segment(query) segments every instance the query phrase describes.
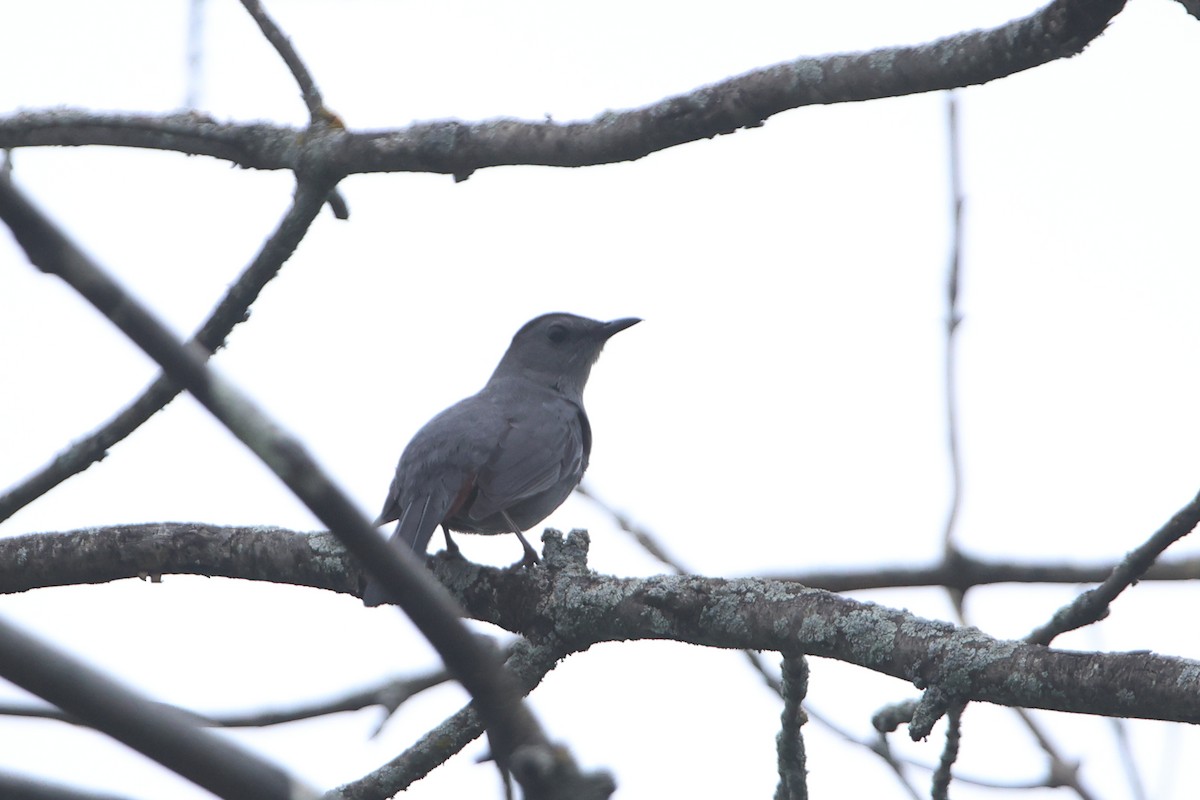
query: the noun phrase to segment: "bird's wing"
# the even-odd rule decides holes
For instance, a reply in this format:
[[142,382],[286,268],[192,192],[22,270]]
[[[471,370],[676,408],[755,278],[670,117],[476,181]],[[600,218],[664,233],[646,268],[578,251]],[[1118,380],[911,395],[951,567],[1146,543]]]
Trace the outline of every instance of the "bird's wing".
[[395,520],[399,521],[394,538],[407,542],[418,552],[424,551],[433,532],[439,524],[458,509],[473,489],[475,476],[488,461],[505,427],[504,419],[494,404],[473,396],[443,411],[417,432],[404,450],[376,526]]
[[505,429],[489,459],[476,476],[477,495],[468,511],[472,518],[483,519],[520,501],[549,490],[571,476],[580,477],[586,466],[589,438],[586,419],[581,408],[562,398],[554,398],[542,403],[533,417],[509,416]]

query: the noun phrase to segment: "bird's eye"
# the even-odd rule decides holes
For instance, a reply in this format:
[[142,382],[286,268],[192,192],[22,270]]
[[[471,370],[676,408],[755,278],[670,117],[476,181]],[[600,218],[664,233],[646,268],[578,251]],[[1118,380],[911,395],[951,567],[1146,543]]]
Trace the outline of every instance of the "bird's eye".
[[551,324],[547,331],[547,335],[551,342],[558,344],[562,343],[567,337],[567,329],[563,324]]

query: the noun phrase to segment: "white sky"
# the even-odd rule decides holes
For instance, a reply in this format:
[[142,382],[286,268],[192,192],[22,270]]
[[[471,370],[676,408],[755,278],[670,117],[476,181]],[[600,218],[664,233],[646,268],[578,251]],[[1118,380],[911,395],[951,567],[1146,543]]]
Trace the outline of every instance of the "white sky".
[[[629,164],[584,169],[506,168],[479,172],[464,184],[427,174],[354,177],[341,184],[353,214],[347,224],[325,213],[216,363],[305,441],[370,515],[378,510],[403,443],[434,412],[478,388],[521,323],[547,310],[647,320],[610,342],[587,391],[595,439],[589,484],[660,535],[670,550],[703,574],[734,576],[818,567],[923,564],[937,558],[948,493],[941,376],[948,213],[944,98],[941,94],[786,112],[759,129],[684,146]],[[1137,545],[1200,489],[1200,269],[1197,251],[1200,24],[1168,0],[1134,0],[1099,41],[1078,57],[960,93],[967,209],[960,398],[967,487],[958,540],[974,554],[1029,560],[1111,560]],[[1028,13],[1036,2],[678,3],[274,2],[267,3],[315,74],[329,105],[353,128],[379,128],[444,117],[588,118],[606,109],[636,106],[784,58],[926,40]],[[0,599],[0,611],[161,698],[207,712],[276,706],[421,668],[433,658],[399,614],[311,590],[171,576],[166,581],[38,591]],[[735,654],[661,643],[598,647],[563,664],[533,696],[539,715],[584,763],[612,768],[624,799],[772,795],[779,705]],[[192,332],[271,230],[290,200],[290,178],[172,154],[94,148],[17,151],[14,176],[91,252],[183,335]],[[0,485],[12,485],[125,404],[156,374],[149,362],[60,284],[29,267],[6,234],[0,237]],[[181,399],[112,451],[109,458],[7,521],[0,536],[122,522],[177,520],[315,527],[312,517],[192,402]],[[186,3],[23,2],[0,25],[0,76],[0,113],[57,106],[167,112],[183,100]],[[406,706],[374,742],[375,710],[235,736],[324,788],[356,777],[391,757],[463,702],[459,689],[445,686]],[[210,2],[202,108],[221,119],[303,122],[306,113],[288,74],[236,2]],[[119,747],[52,723],[0,721],[0,766],[149,798],[205,796]],[[1197,627],[1175,622],[1191,587],[1138,585],[1103,624],[1059,641],[1066,648],[1143,649],[1200,659]],[[1038,780],[1044,766],[1011,712],[974,704],[967,713],[961,770],[998,781]],[[810,702],[861,735],[881,704],[916,695],[912,687],[844,665],[814,660]],[[883,766],[812,726],[807,737],[813,797],[902,797]],[[1130,726],[1152,797],[1181,799],[1198,780],[1194,729],[1140,721]],[[971,621],[996,636],[1023,636],[1077,590],[997,587],[970,595]],[[1039,713],[1103,797],[1128,796],[1107,721]],[[592,565],[603,572],[642,576],[659,571],[605,516],[573,497],[547,523],[592,530]],[[479,743],[405,796],[499,796],[494,771],[471,764]],[[941,591],[864,593],[930,617],[951,614]],[[507,564],[520,550],[508,537],[464,537],[468,556]],[[925,744],[900,748],[930,763],[940,752],[942,728]],[[958,786],[960,798],[1005,796]]]

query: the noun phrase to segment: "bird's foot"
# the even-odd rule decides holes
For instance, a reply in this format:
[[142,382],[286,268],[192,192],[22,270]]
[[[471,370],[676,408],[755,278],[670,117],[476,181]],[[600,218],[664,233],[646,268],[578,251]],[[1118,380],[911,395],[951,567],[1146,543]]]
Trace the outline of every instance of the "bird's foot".
[[509,569],[514,570],[539,564],[541,560],[536,550],[533,548],[520,531],[516,531],[517,535],[524,549],[523,558],[511,565]]

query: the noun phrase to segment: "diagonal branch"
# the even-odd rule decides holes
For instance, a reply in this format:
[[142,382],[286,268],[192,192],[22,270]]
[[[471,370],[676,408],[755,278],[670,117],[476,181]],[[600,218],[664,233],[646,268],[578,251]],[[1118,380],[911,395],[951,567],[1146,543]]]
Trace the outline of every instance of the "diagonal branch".
[[70,655],[44,643],[7,622],[0,620],[0,675],[84,721],[88,725],[115,738],[219,796],[235,800],[252,797],[267,800],[291,800],[315,796],[315,792],[292,778],[279,768],[235,744],[197,726],[190,716],[170,709],[117,682]]
[[582,786],[603,797],[611,792],[611,778],[602,772],[584,776],[566,752],[551,745],[536,718],[522,702],[519,685],[492,650],[482,645],[462,622],[460,607],[414,556],[387,544],[343,491],[330,480],[298,441],[284,432],[235,387],[211,371],[200,356],[176,341],[170,331],[108,276],[19,192],[7,176],[0,180],[0,214],[35,266],[64,280],[156,361],[266,464],[291,489],[387,589],[470,694],[486,724],[498,766],[516,776],[530,798],[553,798],[579,795]]
[[254,20],[268,41],[279,54],[295,79],[301,91],[301,95],[310,113],[312,123],[320,121],[332,122],[337,118],[326,109],[321,94],[310,73],[293,46],[290,40],[268,14],[258,0],[241,0],[243,6]]
[[[293,203],[259,252],[229,289],[192,340],[208,354],[221,347],[234,327],[246,318],[249,307],[296,249],[325,201],[327,190],[302,180],[297,186]],[[67,479],[83,471],[106,456],[109,449],[131,434],[178,395],[182,388],[166,374],[159,376],[143,393],[99,429],[72,444],[44,467],[0,496],[0,521],[5,520]]]
[[[268,41],[282,58],[300,88],[302,97],[310,114],[310,129],[328,126],[340,129],[344,127],[340,118],[328,109],[314,80],[289,39],[267,13],[258,0],[242,0],[242,4],[254,20]],[[327,199],[334,216],[339,219],[349,219],[349,209],[338,189],[333,188]]]
[[[431,730],[411,747],[378,769],[327,794],[325,800],[373,800],[380,797],[389,797],[405,789],[431,772],[484,733],[483,725],[472,706],[468,705]],[[514,673],[526,695],[533,690],[565,654],[554,646],[536,645],[525,639],[519,639],[514,644],[505,665]]]
[[1028,642],[1047,645],[1060,634],[1085,626],[1104,618],[1112,601],[1126,589],[1143,577],[1158,557],[1171,545],[1195,529],[1200,522],[1200,493],[1181,509],[1143,544],[1129,553],[1102,584],[1081,594],[1072,602],[1055,613],[1051,621],[1032,632],[1024,639]]

